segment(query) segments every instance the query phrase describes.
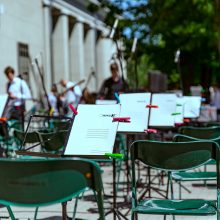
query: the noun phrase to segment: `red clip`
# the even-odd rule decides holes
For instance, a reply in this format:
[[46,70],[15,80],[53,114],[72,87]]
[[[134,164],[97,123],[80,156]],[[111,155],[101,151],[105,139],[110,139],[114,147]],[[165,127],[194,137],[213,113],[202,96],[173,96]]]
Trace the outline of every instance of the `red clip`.
[[7,118],[3,117],[1,119],[0,117],[0,122],[6,122],[7,120]]
[[155,129],[145,129],[144,131],[148,133],[157,133],[157,130]]
[[74,114],[75,115],[79,114],[78,113],[72,104],[69,104],[70,109],[71,109]]
[[175,123],[175,126],[178,127],[183,125],[183,123]]
[[130,117],[122,117],[116,118],[117,117],[113,118],[113,122],[117,122],[115,121],[122,122],[126,122],[130,123]]
[[184,120],[185,123],[189,123],[190,121],[190,119],[186,118]]
[[156,105],[150,105],[150,104],[145,107],[147,108],[158,108],[158,106]]

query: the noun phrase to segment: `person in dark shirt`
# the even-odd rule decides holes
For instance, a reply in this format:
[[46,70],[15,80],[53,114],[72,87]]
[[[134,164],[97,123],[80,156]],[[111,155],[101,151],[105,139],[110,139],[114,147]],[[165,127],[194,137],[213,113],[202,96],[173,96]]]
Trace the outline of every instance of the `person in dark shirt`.
[[119,68],[117,63],[112,63],[110,66],[111,76],[112,74],[112,76],[104,81],[99,92],[98,97],[100,99],[112,100],[115,99],[114,93],[124,92],[128,91],[128,85],[126,81],[119,75]]

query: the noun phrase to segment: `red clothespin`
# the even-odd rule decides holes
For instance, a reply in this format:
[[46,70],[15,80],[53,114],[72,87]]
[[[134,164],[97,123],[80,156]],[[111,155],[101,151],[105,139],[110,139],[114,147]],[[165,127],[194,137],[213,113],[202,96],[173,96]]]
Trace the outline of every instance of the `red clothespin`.
[[0,117],[0,122],[6,122],[7,120],[7,118],[3,117],[1,119]]
[[186,118],[184,119],[184,123],[189,123],[190,121],[190,119]]
[[175,126],[178,127],[183,125],[183,123],[175,123]]
[[158,108],[158,106],[157,105],[153,105],[149,104],[150,105],[146,105],[146,108]]
[[114,117],[113,120],[113,122],[117,122],[115,121],[122,122],[126,122],[130,123],[130,117]]
[[144,131],[147,133],[157,133],[157,130],[155,129],[145,129]]
[[75,115],[79,114],[78,113],[72,104],[69,104],[70,109],[71,109],[74,114]]

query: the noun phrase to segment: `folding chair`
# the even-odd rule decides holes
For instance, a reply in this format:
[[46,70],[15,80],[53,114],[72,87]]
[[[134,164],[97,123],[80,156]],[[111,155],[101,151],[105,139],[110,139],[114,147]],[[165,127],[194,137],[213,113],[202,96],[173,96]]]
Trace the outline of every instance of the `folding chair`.
[[184,126],[179,128],[178,133],[181,134],[195,138],[202,139],[210,140],[215,138],[220,137],[220,126],[202,127]]
[[[103,188],[101,176],[101,169],[95,162],[84,159],[63,159],[59,158],[53,159],[1,159],[0,160],[0,204],[5,205],[7,208],[10,216],[12,220],[16,219],[10,206],[36,207],[35,215],[33,219],[37,219],[38,208],[44,206],[52,205],[58,203],[65,202],[77,196],[89,188],[96,192],[96,199],[101,220],[105,220],[103,208]],[[74,209],[74,214],[76,209],[76,205]],[[75,219],[75,215],[73,214],[73,219]]]
[[68,130],[70,127],[72,122],[69,120],[51,120],[49,123],[49,127],[54,130]]
[[68,131],[66,130],[58,130],[60,131],[47,133],[38,132],[38,140],[41,144],[42,150],[48,152],[55,152],[55,153],[62,149],[65,145],[67,136],[68,135]]
[[[203,141],[181,142],[177,143],[173,142],[163,142],[142,140],[144,141],[135,141],[131,146],[132,178],[132,220],[137,219],[138,213],[144,214],[167,215],[195,215],[199,216],[214,215],[217,213],[217,219],[220,220],[219,210],[220,212],[219,202],[220,196],[219,192],[220,186],[219,156],[219,146],[216,142],[210,141]],[[212,201],[200,199],[176,200],[173,199],[173,188],[171,183],[171,199],[163,199],[159,200],[155,199],[138,201],[137,186],[135,161],[138,160],[145,164],[154,168],[166,171],[168,174],[169,180],[172,181],[171,172],[178,171],[184,171],[195,168],[204,164],[211,159],[215,159],[217,168],[217,201]]]
[[[216,141],[216,142],[220,143],[220,138],[219,140],[220,134],[220,127],[215,126],[211,127],[200,127],[184,126],[179,129],[179,134],[178,134],[174,137],[174,141],[177,142],[181,142],[204,140]],[[181,198],[181,187],[182,189],[181,183],[182,181],[186,182],[187,181],[204,181],[205,185],[207,181],[211,181],[216,180],[216,172],[207,171],[207,165],[212,165],[216,162],[212,160],[211,160],[206,163],[208,164],[204,164],[204,171],[192,172],[194,171],[188,172],[178,172],[172,173],[172,178],[179,183],[179,198]]]
[[14,129],[14,137],[16,141],[16,142],[20,149],[25,146],[22,146],[22,144],[29,145],[34,144],[39,142],[39,140],[38,135],[36,131],[27,132],[27,133],[23,131],[16,129]]

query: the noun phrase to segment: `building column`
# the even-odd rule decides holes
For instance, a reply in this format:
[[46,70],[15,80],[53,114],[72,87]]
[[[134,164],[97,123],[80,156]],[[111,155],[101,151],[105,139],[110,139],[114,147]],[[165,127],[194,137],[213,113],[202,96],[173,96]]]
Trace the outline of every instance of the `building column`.
[[114,57],[116,57],[116,47],[114,43],[111,39],[105,38],[99,38],[98,42],[97,43],[97,57],[98,57],[97,61],[97,65],[98,89],[100,88],[102,84],[105,79],[111,76],[110,67],[111,62],[114,62]]
[[52,67],[51,69],[52,64],[51,47],[51,33],[52,29],[51,25],[52,25],[51,19],[50,6],[49,4],[45,4],[43,5],[44,17],[44,44],[45,52],[44,50],[45,58],[45,68],[44,66],[45,72],[45,85],[48,91],[51,87],[52,81],[53,81],[52,76]]
[[[89,29],[88,29],[85,37],[84,48],[84,54],[85,70],[85,74],[88,78],[89,74],[93,71],[96,71],[96,44],[96,31],[93,27],[89,27]],[[92,91],[92,92],[97,90],[96,85],[96,81],[95,77],[91,77],[91,79],[88,85],[90,91]]]
[[73,81],[78,81],[83,79],[84,78],[85,78],[84,59],[84,26],[81,19],[77,19],[75,24],[74,25],[72,32],[70,36],[69,46],[70,50],[70,80]]
[[54,78],[55,82],[58,82],[61,78],[67,80],[69,80],[69,42],[69,29],[68,16],[66,12],[62,10],[58,21],[54,30],[53,37],[53,41],[54,69]]

